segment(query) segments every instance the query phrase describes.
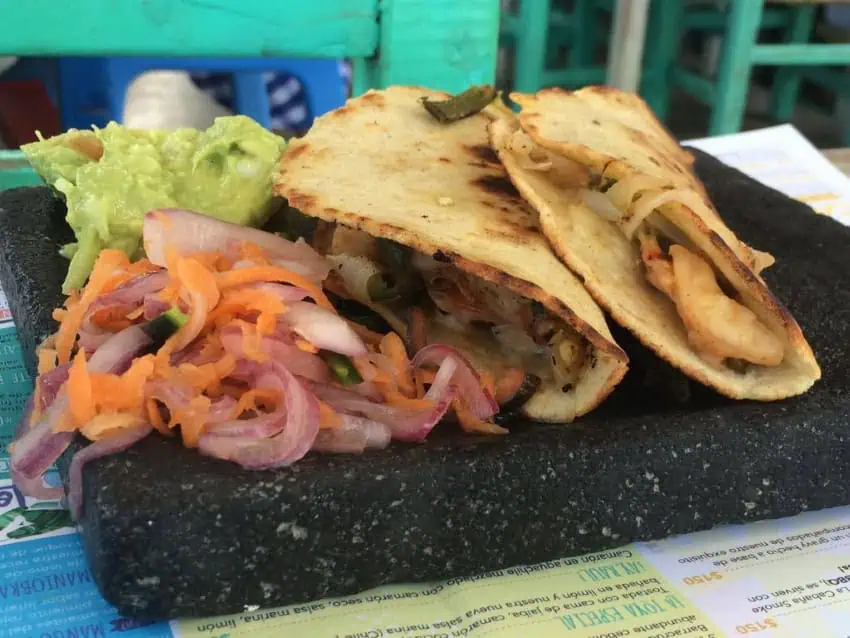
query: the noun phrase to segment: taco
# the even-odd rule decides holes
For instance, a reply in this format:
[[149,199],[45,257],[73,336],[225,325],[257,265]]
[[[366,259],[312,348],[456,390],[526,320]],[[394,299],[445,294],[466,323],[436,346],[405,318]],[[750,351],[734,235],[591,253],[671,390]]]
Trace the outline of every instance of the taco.
[[323,220],[318,235],[335,268],[329,279],[337,293],[374,308],[419,348],[423,341],[449,343],[465,353],[479,373],[499,379],[509,370],[520,370],[537,385],[519,410],[531,419],[565,423],[599,405],[625,374],[628,358],[612,338],[602,312],[578,279],[556,257],[539,231],[536,213],[519,195],[489,144],[487,126],[498,115],[483,110],[446,124],[430,114],[419,100],[443,100],[448,95],[418,87],[394,87],[379,91],[370,91],[317,120],[305,137],[292,141],[280,165],[275,191],[303,214]]
[[639,97],[606,87],[589,87],[573,92],[549,88],[534,95],[511,94],[522,109],[518,119],[502,118],[490,127],[490,140],[516,187],[539,213],[541,229],[562,261],[582,279],[587,290],[614,320],[634,333],[645,346],[693,378],[735,399],[775,400],[806,392],[822,375],[813,353],[794,317],[770,291],[760,273],[774,261],[772,256],[747,246],[726,226],[692,168],[693,157],[675,141]]

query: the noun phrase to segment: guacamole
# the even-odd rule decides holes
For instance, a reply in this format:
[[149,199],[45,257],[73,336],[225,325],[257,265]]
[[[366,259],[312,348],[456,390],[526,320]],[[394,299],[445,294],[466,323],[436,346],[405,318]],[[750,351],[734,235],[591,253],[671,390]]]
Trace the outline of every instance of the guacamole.
[[75,234],[77,242],[64,246],[61,253],[71,260],[63,288],[65,293],[83,286],[100,251],[105,248],[118,248],[134,258],[140,254],[143,217],[150,209],[168,207],[185,208],[241,225],[260,226],[266,222],[276,204],[272,192],[272,174],[285,147],[285,141],[244,115],[219,117],[208,130],[180,129],[172,132],[131,130],[111,121],[105,128],[88,131],[74,130],[21,147],[35,171],[66,200],[67,220]]

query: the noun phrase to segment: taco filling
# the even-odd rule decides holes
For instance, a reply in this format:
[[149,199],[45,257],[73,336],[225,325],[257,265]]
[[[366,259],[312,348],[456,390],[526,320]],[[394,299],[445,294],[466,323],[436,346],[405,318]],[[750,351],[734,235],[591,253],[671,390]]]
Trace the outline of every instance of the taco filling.
[[[660,212],[661,206],[677,202],[696,210],[707,208],[700,195],[691,189],[677,188],[645,174],[616,181],[601,174],[593,175],[585,168],[536,145],[524,131],[516,129],[509,143],[510,150],[524,158],[526,169],[548,171],[561,166],[573,164],[569,172],[572,182],[568,187],[580,186],[580,196],[586,206],[618,227],[625,236],[636,244],[647,281],[671,300],[684,327],[690,345],[703,360],[715,366],[727,365],[739,371],[748,364],[771,367],[782,364],[785,348],[783,340],[738,299],[732,287],[695,245]],[[749,267],[757,274],[774,263],[773,257],[739,242]]]
[[410,349],[414,350],[433,342],[450,343],[469,356],[476,369],[504,390],[496,394],[503,404],[512,393],[513,386],[555,385],[569,393],[591,360],[589,345],[574,329],[538,302],[460,269],[438,252],[436,259],[385,239],[376,239],[363,232],[340,227],[337,231],[328,258],[334,267],[328,279],[328,287],[335,292],[370,307],[405,337]]

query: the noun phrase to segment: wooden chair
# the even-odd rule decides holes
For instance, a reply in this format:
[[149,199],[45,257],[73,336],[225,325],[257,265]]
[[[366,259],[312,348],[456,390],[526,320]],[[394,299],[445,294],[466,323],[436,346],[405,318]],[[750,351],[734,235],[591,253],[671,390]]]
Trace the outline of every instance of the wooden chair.
[[[514,49],[513,88],[518,91],[533,92],[548,86],[563,86],[573,88],[589,84],[600,84],[605,82],[606,70],[604,66],[594,63],[596,5],[599,0],[574,0],[572,12],[568,13],[552,8],[551,0],[519,0],[518,11],[514,14],[503,14],[501,26],[502,44]],[[561,46],[567,49],[567,66],[557,67],[558,50]]]
[[393,84],[414,84],[456,92],[471,85],[495,82],[499,19],[499,0],[397,0],[378,2],[374,0],[328,0],[286,3],[273,0],[221,0],[195,3],[164,0],[76,0],[69,2],[50,0],[29,0],[4,3],[0,23],[0,54],[46,56],[116,56],[352,58],[353,68],[353,90],[356,95],[372,87],[383,87]]
[[[817,5],[825,0],[759,0],[728,0],[725,9],[721,11],[707,7],[698,11],[689,9],[682,0],[654,0],[651,11],[642,92],[660,117],[665,117],[671,88],[676,86],[712,107],[709,134],[715,135],[740,131],[746,104],[752,70],[757,65],[778,66],[772,97],[772,113],[777,120],[787,121],[792,115],[803,75],[817,74],[811,67],[850,66],[850,44],[811,44],[810,38]],[[724,35],[716,78],[706,78],[684,68],[677,61],[678,46],[684,31],[689,28],[721,31]],[[766,27],[783,28],[785,41],[778,44],[763,44],[758,42],[760,31]],[[850,92],[850,85],[824,79],[821,83],[830,83],[833,88]],[[850,145],[850,127],[844,133]]]

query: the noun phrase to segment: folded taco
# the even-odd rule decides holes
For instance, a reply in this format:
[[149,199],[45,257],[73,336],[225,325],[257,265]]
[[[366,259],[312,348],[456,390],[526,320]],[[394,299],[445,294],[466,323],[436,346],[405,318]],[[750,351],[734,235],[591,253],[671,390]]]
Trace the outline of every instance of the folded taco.
[[805,392],[822,375],[812,351],[795,319],[766,286],[759,272],[773,263],[773,256],[748,247],[725,225],[691,166],[694,158],[671,137],[640,98],[606,87],[589,87],[573,92],[550,88],[533,95],[511,94],[522,109],[518,119],[504,117],[490,126],[490,140],[515,185],[539,213],[541,229],[560,258],[579,277],[597,302],[657,354],[693,378],[730,397],[740,399],[775,400]]
[[314,241],[336,266],[327,285],[337,293],[373,308],[418,348],[428,342],[453,344],[466,354],[480,373],[498,382],[520,371],[535,382],[520,409],[527,417],[548,422],[566,422],[593,409],[608,395],[626,372],[627,357],[613,340],[601,310],[574,275],[555,256],[537,227],[537,216],[516,191],[489,145],[487,127],[494,116],[479,112],[445,124],[424,108],[421,98],[440,101],[449,95],[415,87],[395,87],[369,92],[317,120],[306,137],[292,141],[280,165],[275,191],[303,214],[322,220]]

